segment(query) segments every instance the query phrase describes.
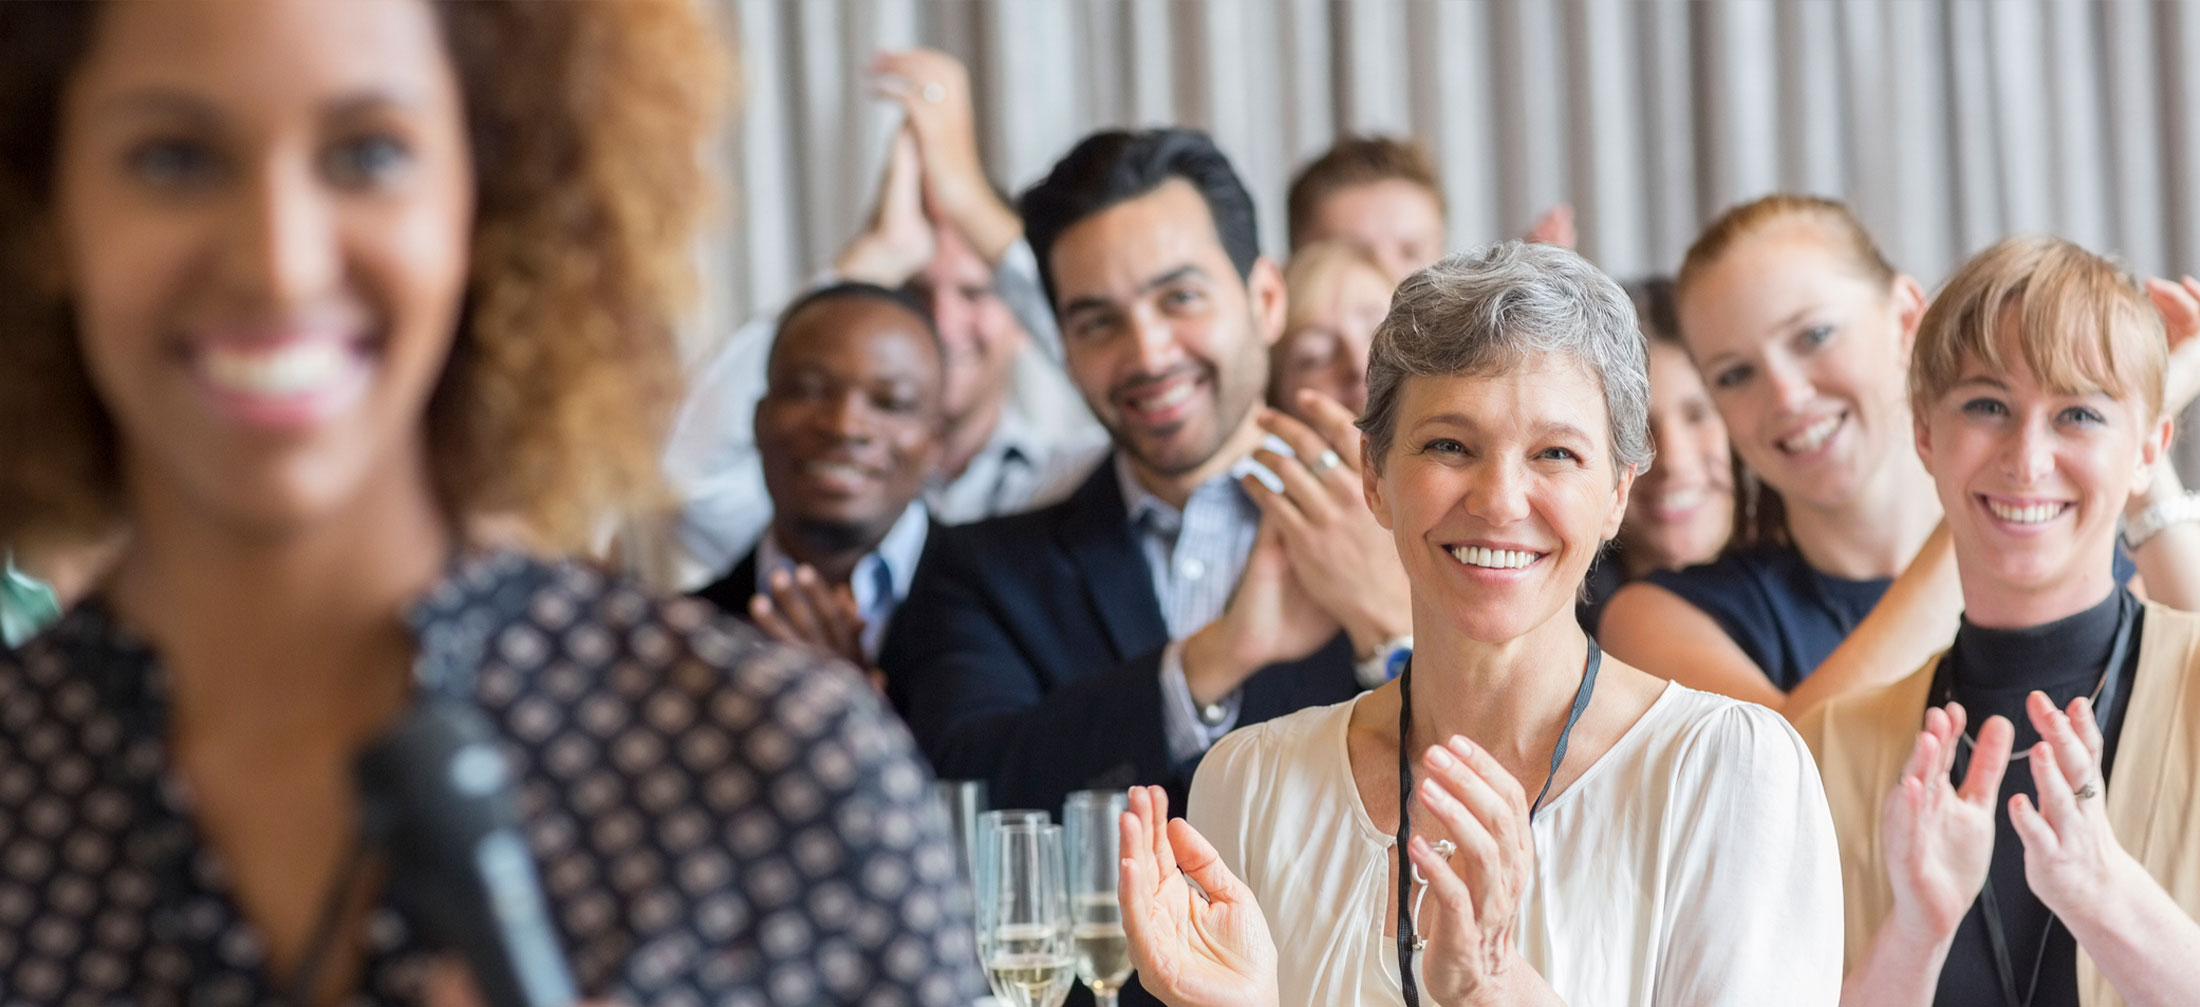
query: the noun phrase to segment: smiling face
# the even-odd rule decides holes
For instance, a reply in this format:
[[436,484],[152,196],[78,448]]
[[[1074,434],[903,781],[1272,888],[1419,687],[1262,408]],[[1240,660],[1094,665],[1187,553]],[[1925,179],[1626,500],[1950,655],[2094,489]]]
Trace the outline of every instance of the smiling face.
[[1435,195],[1416,183],[1397,177],[1348,186],[1325,197],[1316,207],[1301,239],[1307,243],[1336,240],[1356,245],[1383,266],[1394,283],[1442,258],[1446,246],[1443,208]]
[[1630,559],[1646,569],[1673,569],[1714,559],[1731,534],[1735,500],[1727,432],[1692,362],[1678,345],[1662,340],[1651,340],[1647,346],[1650,389],[1649,425],[1657,456],[1651,468],[1636,480],[1621,538]]
[[1356,257],[1338,259],[1299,278],[1296,264],[1286,278],[1292,283],[1285,332],[1271,352],[1270,405],[1298,416],[1298,393],[1305,390],[1319,391],[1357,414],[1365,409],[1367,360],[1373,335],[1388,309],[1393,285],[1380,270]]
[[120,433],[125,477],[134,498],[173,502],[248,535],[280,534],[307,524],[379,487],[427,484],[422,414],[452,344],[467,275],[473,184],[461,95],[429,5],[411,0],[332,5],[310,0],[240,0],[222,3],[106,4],[89,53],[66,87],[61,111],[55,220],[80,345],[97,390]]
[[1005,396],[1016,359],[1029,338],[999,295],[991,269],[954,227],[936,228],[937,252],[912,282],[931,309],[944,351],[945,385],[943,408],[951,426]]
[[1244,434],[1267,381],[1267,350],[1282,326],[1282,280],[1267,260],[1257,261],[1250,279],[1241,279],[1220,240],[1204,200],[1188,182],[1175,178],[1150,192],[1087,217],[1064,231],[1049,252],[1069,374],[1095,415],[1137,466],[1161,478],[1181,477],[1213,466],[1222,447]]
[[1905,386],[1910,339],[1924,304],[1913,283],[1898,277],[1891,286],[1869,281],[1822,230],[1806,218],[1773,223],[1739,240],[1680,292],[1677,305],[1682,332],[1734,446],[1746,463],[1792,506],[1836,511],[1856,506],[1903,460],[1910,423]]
[[1492,644],[1513,640],[1561,615],[1570,618],[1584,576],[1599,547],[1619,529],[1633,478],[1631,471],[1615,472],[1602,387],[1585,368],[1567,357],[1544,357],[1497,376],[1406,377],[1399,389],[1396,431],[1385,459],[1363,472],[1370,508],[1393,536],[1414,591],[1417,630],[1428,619],[1442,619],[1471,639]]
[[779,334],[769,365],[768,391],[755,410],[757,449],[776,516],[804,536],[821,536],[837,548],[874,547],[919,494],[938,459],[943,377],[939,352],[922,319],[901,306],[872,296],[831,297],[800,309]]
[[1956,552],[1968,615],[1986,625],[2029,626],[2080,611],[2106,596],[2112,585],[2112,562],[2118,520],[2131,493],[2144,487],[2151,466],[2167,445],[2171,423],[2155,419],[2139,395],[2118,399],[2101,392],[2045,387],[2015,348],[2011,323],[2006,373],[1994,373],[1974,357],[1967,358],[1954,385],[1927,406],[1916,427],[1917,450],[1935,480]]

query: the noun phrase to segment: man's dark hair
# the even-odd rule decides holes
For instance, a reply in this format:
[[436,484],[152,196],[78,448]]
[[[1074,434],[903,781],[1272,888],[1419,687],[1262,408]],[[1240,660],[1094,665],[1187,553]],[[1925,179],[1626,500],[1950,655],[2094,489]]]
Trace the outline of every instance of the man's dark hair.
[[1041,281],[1051,301],[1056,297],[1049,253],[1062,234],[1076,224],[1114,206],[1150,193],[1177,177],[1194,186],[1206,204],[1221,244],[1242,279],[1248,278],[1260,251],[1254,202],[1228,160],[1205,132],[1177,127],[1137,131],[1111,130],[1094,133],[1078,143],[1043,179],[1024,192],[1019,203],[1027,240],[1037,260]]
[[858,281],[840,281],[805,292],[781,312],[775,325],[773,344],[767,359],[767,372],[771,361],[775,359],[780,339],[798,315],[810,308],[824,302],[848,299],[869,299],[887,302],[913,315],[919,320],[935,351],[944,360],[944,345],[930,310],[920,297],[911,292]]

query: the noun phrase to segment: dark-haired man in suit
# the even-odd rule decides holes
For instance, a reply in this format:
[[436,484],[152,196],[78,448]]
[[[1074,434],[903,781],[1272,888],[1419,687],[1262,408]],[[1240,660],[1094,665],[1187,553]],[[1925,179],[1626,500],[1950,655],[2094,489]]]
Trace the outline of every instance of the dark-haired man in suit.
[[[1182,787],[1204,749],[1230,728],[1355,695],[1355,643],[1378,652],[1410,627],[1410,613],[1395,610],[1370,618],[1319,603],[1296,571],[1280,523],[1262,517],[1299,494],[1332,492],[1358,506],[1358,478],[1328,446],[1304,442],[1279,451],[1260,424],[1269,345],[1280,335],[1284,288],[1276,265],[1259,255],[1252,201],[1225,158],[1202,132],[1173,130],[1099,133],[1083,141],[1020,200],[1025,226],[1064,337],[1067,371],[1113,440],[1114,455],[1070,499],[1046,510],[943,531],[935,537],[882,655],[890,695],[943,777],[987,779],[995,806],[1056,809],[1074,789],[1160,783]],[[1356,573],[1347,569],[1322,587],[1349,594]]]

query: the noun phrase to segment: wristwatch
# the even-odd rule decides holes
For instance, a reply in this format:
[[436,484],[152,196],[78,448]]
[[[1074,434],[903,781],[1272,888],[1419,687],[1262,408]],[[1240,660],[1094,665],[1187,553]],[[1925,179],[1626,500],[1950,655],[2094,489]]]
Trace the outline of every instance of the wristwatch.
[[1355,667],[1356,678],[1363,688],[1373,689],[1395,678],[1400,672],[1412,652],[1414,638],[1410,635],[1401,635],[1379,644],[1372,654],[1356,660]]
[[2200,494],[2187,493],[2151,503],[2136,516],[2127,518],[2121,535],[2126,551],[2135,551],[2168,525],[2200,521]]

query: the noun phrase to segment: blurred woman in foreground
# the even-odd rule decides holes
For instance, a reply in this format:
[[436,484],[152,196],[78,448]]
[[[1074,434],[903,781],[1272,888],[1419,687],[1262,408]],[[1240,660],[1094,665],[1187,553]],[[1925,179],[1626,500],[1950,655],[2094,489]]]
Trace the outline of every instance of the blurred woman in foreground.
[[[0,4],[0,429],[39,432],[0,446],[0,541],[84,540],[127,528],[120,554],[86,602],[0,664],[0,829],[11,835],[0,905],[0,988],[21,1002],[414,1002],[436,958],[361,846],[353,755],[417,701],[438,696],[479,708],[508,753],[560,943],[584,994],[638,1002],[968,1002],[975,988],[967,931],[951,909],[952,856],[925,812],[924,774],[908,742],[853,672],[764,644],[692,601],[662,602],[588,567],[483,547],[468,532],[484,517],[530,530],[544,553],[576,548],[601,519],[649,502],[674,361],[671,327],[682,292],[720,73],[714,30],[681,2],[550,3],[233,1]],[[907,881],[885,901],[857,881],[881,871]]]

